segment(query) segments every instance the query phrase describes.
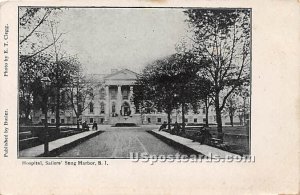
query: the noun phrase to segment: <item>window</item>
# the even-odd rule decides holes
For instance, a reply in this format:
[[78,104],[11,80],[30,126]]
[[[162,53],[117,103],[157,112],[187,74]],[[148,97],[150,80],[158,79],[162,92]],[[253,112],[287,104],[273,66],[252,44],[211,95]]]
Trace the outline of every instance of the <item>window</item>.
[[203,114],[206,114],[206,108],[203,108]]
[[51,119],[51,123],[54,124],[55,123],[55,119]]
[[185,120],[186,124],[188,121],[188,119],[186,117]]
[[123,99],[128,100],[128,94],[129,94],[127,89],[126,89],[124,90],[123,91]]
[[65,119],[61,119],[61,124],[64,124],[65,123]]
[[94,120],[92,119],[94,118],[90,118],[90,123],[93,123]]
[[111,99],[115,100],[116,98],[117,100],[117,89],[111,89]]
[[101,100],[105,99],[105,89],[102,88],[100,91],[100,98]]
[[94,106],[92,102],[89,104],[89,108],[91,114],[92,113],[94,112],[93,108],[94,110]]
[[148,123],[151,123],[151,118],[148,118]]
[[105,114],[105,104],[102,102],[101,101],[100,108],[100,114]]
[[161,123],[161,118],[157,118],[157,122],[160,123]]
[[206,118],[203,118],[203,119],[204,124],[207,120]]
[[194,123],[197,123],[197,118],[194,118]]

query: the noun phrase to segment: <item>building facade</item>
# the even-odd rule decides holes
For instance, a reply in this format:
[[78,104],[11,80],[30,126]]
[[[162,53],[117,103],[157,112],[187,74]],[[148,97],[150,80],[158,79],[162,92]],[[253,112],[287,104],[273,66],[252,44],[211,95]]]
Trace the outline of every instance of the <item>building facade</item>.
[[[133,101],[133,96],[135,87],[134,84],[137,78],[137,73],[134,72],[127,69],[117,70],[113,69],[111,73],[107,75],[99,74],[88,75],[94,84],[91,93],[93,93],[93,98],[86,100],[87,107],[82,111],[81,121],[86,121],[89,125],[95,122],[98,124],[107,124],[114,125],[117,123],[134,123],[139,125],[142,124],[161,124],[165,121],[167,121],[167,115],[163,112],[152,111],[152,112],[141,114],[141,110],[137,107],[135,105]],[[185,123],[190,124],[203,124],[208,120],[210,124],[216,124],[216,117],[212,105],[209,110],[208,119],[206,119],[206,110],[202,108],[199,110],[199,114],[195,114],[191,111],[185,114]],[[68,109],[60,111],[60,124],[77,124],[77,119],[75,114],[72,109]],[[41,111],[34,111],[32,118],[34,124],[40,123],[45,119]],[[180,110],[174,110],[174,111],[171,117],[172,122],[177,122],[181,123],[182,119]],[[47,122],[51,124],[55,124],[55,112],[49,111]],[[223,124],[228,125],[229,121],[229,117],[224,116],[223,119]],[[239,117],[235,117],[234,120],[235,124],[240,123]]]

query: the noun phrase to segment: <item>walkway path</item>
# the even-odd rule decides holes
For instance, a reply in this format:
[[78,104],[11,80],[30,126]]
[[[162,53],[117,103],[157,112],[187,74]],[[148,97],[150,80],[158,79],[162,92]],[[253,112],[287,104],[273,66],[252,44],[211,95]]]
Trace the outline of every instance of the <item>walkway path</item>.
[[148,133],[147,131],[157,127],[154,126],[143,126],[139,127],[106,127],[105,132],[88,140],[65,152],[59,155],[59,157],[87,157],[110,158],[130,158],[130,153],[136,157],[144,154],[151,155],[172,155],[181,154],[181,152],[174,147],[170,146],[154,136]]

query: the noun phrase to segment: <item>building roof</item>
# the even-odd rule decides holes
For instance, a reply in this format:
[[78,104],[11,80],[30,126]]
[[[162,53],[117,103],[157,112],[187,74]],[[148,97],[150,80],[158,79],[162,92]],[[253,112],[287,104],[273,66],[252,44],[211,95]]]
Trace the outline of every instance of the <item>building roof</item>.
[[122,69],[120,70],[119,70],[110,74],[88,74],[86,78],[92,82],[100,82],[102,83],[106,81],[113,80],[136,80],[138,74],[128,69]]

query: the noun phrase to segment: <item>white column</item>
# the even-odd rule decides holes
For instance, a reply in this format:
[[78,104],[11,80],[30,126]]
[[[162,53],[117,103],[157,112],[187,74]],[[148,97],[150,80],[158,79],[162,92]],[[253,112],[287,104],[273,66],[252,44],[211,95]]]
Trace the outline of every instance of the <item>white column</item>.
[[120,114],[122,100],[121,85],[118,85],[117,100],[117,104],[116,111],[118,114],[119,116]]
[[105,106],[105,121],[107,121],[110,115],[109,109],[110,111],[109,106],[110,108],[109,99],[109,85],[106,85],[105,88],[105,92],[106,96],[105,97],[106,101]]
[[135,114],[134,101],[132,100],[133,92],[133,86],[130,86],[130,90],[129,95],[130,104],[131,114]]

